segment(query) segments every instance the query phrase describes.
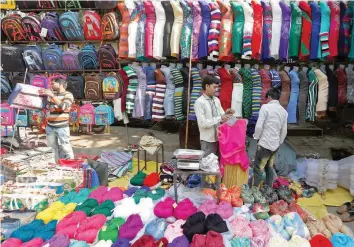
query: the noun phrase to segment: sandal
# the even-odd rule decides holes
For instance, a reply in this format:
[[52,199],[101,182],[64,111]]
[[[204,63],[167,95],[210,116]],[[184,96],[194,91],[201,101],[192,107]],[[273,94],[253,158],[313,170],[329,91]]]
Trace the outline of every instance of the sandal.
[[354,200],[350,202],[347,202],[338,207],[337,212],[338,214],[342,214],[347,212],[352,208],[354,208]]
[[354,221],[354,211],[347,211],[349,212],[345,212],[341,215],[338,217],[344,222],[349,222]]

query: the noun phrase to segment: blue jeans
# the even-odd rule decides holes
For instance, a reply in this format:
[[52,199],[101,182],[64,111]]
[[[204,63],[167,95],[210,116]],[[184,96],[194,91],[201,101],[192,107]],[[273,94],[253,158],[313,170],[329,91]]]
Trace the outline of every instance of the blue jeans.
[[67,159],[73,159],[74,157],[73,150],[70,141],[70,131],[69,127],[59,128],[55,128],[48,126],[47,125],[46,130],[47,142],[49,147],[53,148],[54,153],[56,162],[58,162],[59,157],[60,158]]

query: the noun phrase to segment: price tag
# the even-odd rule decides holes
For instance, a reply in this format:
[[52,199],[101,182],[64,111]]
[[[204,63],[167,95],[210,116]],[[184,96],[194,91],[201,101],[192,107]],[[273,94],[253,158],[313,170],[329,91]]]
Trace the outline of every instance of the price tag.
[[28,65],[30,65],[34,64],[34,60],[29,56],[25,56],[25,59]]
[[41,31],[40,36],[42,37],[46,37],[47,35],[48,29],[44,28],[42,28]]
[[102,229],[102,231],[106,231],[107,230],[107,226],[103,226]]
[[156,194],[156,190],[150,191],[152,192],[152,194]]
[[177,207],[177,203],[175,203],[172,205],[174,209],[175,208]]

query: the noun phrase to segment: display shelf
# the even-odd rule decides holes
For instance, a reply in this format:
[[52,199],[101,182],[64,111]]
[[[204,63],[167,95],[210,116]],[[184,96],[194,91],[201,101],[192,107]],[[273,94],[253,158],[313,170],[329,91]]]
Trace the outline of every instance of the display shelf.
[[114,43],[118,41],[119,40],[92,40],[74,41],[70,41],[66,40],[62,41],[50,41],[43,40],[39,41],[1,41],[1,44],[41,44],[46,43],[51,44],[55,43],[56,44],[76,43]]
[[34,9],[21,9],[7,10],[1,9],[4,11],[11,11],[16,12],[14,11],[29,12],[43,12],[41,11],[47,12],[51,12],[70,11],[93,10],[102,10],[104,9],[94,8],[53,8],[47,9],[38,8]]

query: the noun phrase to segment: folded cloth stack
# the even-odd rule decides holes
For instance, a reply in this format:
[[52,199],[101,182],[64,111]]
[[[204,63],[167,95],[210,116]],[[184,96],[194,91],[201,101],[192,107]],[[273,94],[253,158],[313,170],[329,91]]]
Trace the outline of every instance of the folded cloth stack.
[[[173,223],[168,225],[164,233],[164,237],[168,240],[169,243],[173,242],[175,239],[181,236],[184,236],[183,233],[182,225],[185,224],[186,221],[182,220],[178,220]],[[183,240],[178,240],[181,241]]]
[[114,208],[113,214],[115,218],[117,217],[121,217],[125,219],[127,219],[130,215],[135,214],[139,214],[143,222],[146,223],[152,218],[154,217],[153,213],[154,204],[151,198],[143,198],[141,199],[139,204],[135,203],[133,198],[124,198],[123,200],[119,201],[118,205]]
[[219,159],[213,152],[206,157],[201,160],[200,167],[201,170],[209,172],[218,172],[219,170],[219,163],[218,159]]
[[148,235],[144,235],[138,239],[132,246],[133,247],[167,247],[168,241],[164,238],[158,240],[155,240],[152,236]]
[[44,221],[44,223],[47,223],[52,220],[62,220],[65,216],[69,214],[75,210],[77,204],[75,203],[69,203],[65,205],[65,204],[59,201],[55,201],[57,202],[52,203],[48,208],[42,211],[37,214],[36,219],[40,219]]
[[309,242],[311,246],[312,247],[331,247],[333,246],[330,240],[330,238],[328,238],[320,234],[316,234],[318,235],[313,236]]
[[53,220],[46,224],[41,220],[33,220],[32,222],[26,225],[24,225],[12,232],[10,237],[20,239],[22,242],[26,242],[31,240],[35,238],[40,238],[45,241],[48,239],[52,238],[54,236],[57,223],[57,220]]
[[307,159],[306,183],[311,186],[313,186],[317,188],[320,193],[324,192],[328,189],[336,189],[338,185],[339,169],[338,162],[324,159]]
[[173,216],[177,219],[180,219],[187,220],[187,218],[197,212],[197,209],[191,201],[187,198],[182,201],[178,203],[177,207],[174,208]]
[[198,207],[198,211],[202,211],[205,215],[213,214],[217,213],[218,214],[224,219],[226,219],[230,218],[233,214],[233,209],[232,205],[228,202],[224,201],[221,201],[219,205],[217,204],[215,200],[206,200]]
[[118,217],[119,218],[114,218],[107,223],[106,224],[100,231],[98,235],[98,239],[101,240],[110,240],[113,242],[115,242],[118,238],[118,230],[125,222],[126,221],[122,218]]
[[132,158],[132,154],[131,153],[123,152],[103,152],[100,157],[101,160],[111,166],[123,166],[127,164]]
[[283,217],[283,219],[286,231],[288,232],[290,236],[298,235],[299,236],[306,239],[310,237],[310,234],[308,229],[304,222],[302,220],[299,214],[294,212],[291,212],[287,214]]
[[209,231],[206,235],[206,236],[199,234],[194,235],[193,239],[190,245],[190,247],[224,247],[223,239],[220,233],[213,231]]
[[233,187],[228,189],[224,184],[221,184],[220,187],[220,201],[225,201],[231,203],[232,207],[239,207],[243,205],[243,202],[241,198],[240,199],[241,193],[241,189],[237,186],[233,186]]
[[285,226],[283,219],[280,215],[273,215],[268,219],[266,220],[268,224],[272,227],[273,230],[277,233],[283,238],[288,241],[291,237],[289,233],[286,231]]
[[80,222],[76,231],[75,235],[75,239],[77,240],[84,241],[87,243],[93,243],[96,239],[98,232],[105,223],[106,221],[106,216],[101,214],[98,214],[91,217],[89,217]]
[[138,214],[133,214],[128,217],[126,221],[119,229],[119,237],[131,240],[133,240],[140,230],[144,227],[141,218]]
[[336,233],[332,235],[331,242],[333,245],[333,247],[352,247],[354,246],[354,242],[353,237],[347,235],[342,233]]
[[351,237],[354,237],[352,232],[348,227],[344,225],[341,219],[337,216],[332,214],[329,214],[322,218],[322,219],[325,224],[327,228],[332,234],[339,233],[343,233]]
[[63,218],[57,225],[56,228],[56,234],[64,234],[68,235],[69,238],[72,239],[74,238],[77,228],[78,224],[86,219],[87,217],[85,213],[81,211],[76,211],[72,213]]
[[182,235],[176,238],[171,242],[168,245],[168,247],[189,247],[190,245],[190,244],[187,238],[185,237],[187,236]]
[[97,200],[99,204],[106,200],[110,200],[114,202],[116,202],[122,199],[123,199],[123,194],[122,190],[118,187],[109,188],[105,186],[101,186],[99,187],[90,193],[89,198],[92,198]]
[[164,237],[164,233],[167,227],[167,222],[163,219],[155,219],[148,223],[145,229],[145,234],[148,235],[152,236],[155,240],[158,240]]
[[90,194],[92,192],[88,189],[86,188],[82,188],[77,194],[75,191],[71,191],[57,200],[65,204],[71,203],[75,203],[79,204],[86,200]]

